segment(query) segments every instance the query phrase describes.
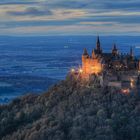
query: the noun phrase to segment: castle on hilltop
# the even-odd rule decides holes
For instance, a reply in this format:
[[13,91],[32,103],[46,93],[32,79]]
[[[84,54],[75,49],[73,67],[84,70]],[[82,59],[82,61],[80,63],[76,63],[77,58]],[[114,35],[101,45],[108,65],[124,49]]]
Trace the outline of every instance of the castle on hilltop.
[[92,50],[92,54],[91,57],[88,53],[86,48],[85,47],[84,52],[82,56],[82,71],[83,75],[88,76],[92,74],[99,74],[103,71],[105,70],[120,71],[127,71],[136,70],[140,70],[140,60],[136,59],[133,53],[133,50],[131,46],[130,51],[130,53],[128,54],[120,54],[115,44],[114,45],[111,52],[110,53],[106,53],[102,50],[99,37],[97,37],[96,48]]
[[90,56],[85,47],[84,52],[82,56],[82,66],[78,69],[71,69],[71,71],[68,76],[68,77],[76,79],[76,80],[79,79],[80,81],[87,82],[88,86],[95,87],[114,87],[118,89],[123,93],[127,94],[132,92],[136,90],[140,91],[140,60],[135,57],[133,51],[132,47],[130,48],[130,52],[126,54],[123,54],[119,52],[115,44],[114,45],[111,52],[109,53],[104,52],[101,47],[99,37],[97,37],[96,48],[92,50],[92,52],[91,56]]

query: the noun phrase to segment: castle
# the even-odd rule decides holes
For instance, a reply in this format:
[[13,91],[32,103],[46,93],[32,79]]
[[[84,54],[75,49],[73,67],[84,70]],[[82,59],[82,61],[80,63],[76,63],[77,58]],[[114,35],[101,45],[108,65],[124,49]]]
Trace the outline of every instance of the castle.
[[123,93],[127,94],[132,92],[135,90],[140,91],[140,60],[135,57],[133,51],[132,46],[130,49],[130,53],[124,54],[120,54],[115,44],[114,45],[111,52],[110,53],[106,53],[102,50],[99,37],[98,36],[96,44],[96,48],[92,50],[92,52],[91,57],[88,53],[86,47],[82,56],[82,66],[78,70],[74,69],[71,69],[71,71],[68,76],[68,77],[76,79],[80,79],[80,81],[87,82],[88,86],[95,87],[113,87],[118,89]]
[[86,48],[85,47],[84,52],[82,56],[82,74],[84,77],[88,77],[93,74],[99,74],[104,71],[127,71],[136,70],[140,70],[140,60],[136,59],[133,53],[133,49],[131,47],[130,49],[130,53],[128,54],[120,54],[115,44],[114,45],[112,51],[113,52],[108,53],[104,53],[102,49],[100,44],[100,40],[98,36],[97,39],[96,48],[92,50],[92,53],[91,57],[88,53]]
[[133,51],[132,46],[130,49],[130,53],[125,54],[119,53],[119,52],[115,44],[114,45],[111,52],[110,53],[106,53],[102,50],[99,37],[98,36],[96,44],[96,48],[92,50],[92,52],[91,57],[88,53],[86,47],[82,56],[82,66],[78,70],[74,69],[71,69],[71,71],[68,76],[68,77],[76,79],[76,80],[79,79],[80,81],[87,82],[88,86],[95,87],[113,87],[119,89],[121,92],[126,94],[134,92],[134,90],[140,91],[140,60],[135,57]]

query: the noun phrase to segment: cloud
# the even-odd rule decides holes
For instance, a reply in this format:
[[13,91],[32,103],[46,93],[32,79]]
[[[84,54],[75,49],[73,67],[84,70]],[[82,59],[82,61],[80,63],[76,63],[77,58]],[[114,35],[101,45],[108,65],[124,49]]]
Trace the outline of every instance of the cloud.
[[140,8],[140,1],[138,0],[119,0],[110,2],[112,1],[110,0],[109,0],[104,4],[104,8],[106,9],[117,10],[132,11],[130,10],[135,11],[140,11],[139,6]]
[[[62,20],[57,20],[51,21],[53,20],[49,21],[40,21],[34,20],[32,21],[18,21],[8,22],[10,23],[6,22],[0,23],[0,25],[4,28],[10,28],[14,27],[12,28],[21,27],[25,27],[23,26],[27,27],[32,26],[32,27],[36,27],[39,26],[37,27],[44,26],[53,26],[51,27],[55,26],[59,26],[57,27],[62,26],[64,26],[76,24],[76,22],[72,20],[66,20],[60,21]],[[78,22],[77,23],[78,25]]]
[[7,11],[7,14],[15,16],[28,16],[26,15],[35,16],[49,15],[51,15],[53,14],[50,10],[46,9],[41,9],[33,7],[28,7],[30,8],[27,8],[23,11]]
[[22,29],[32,27],[32,31],[31,29],[30,32],[46,33],[47,34],[56,33],[66,34],[68,30],[68,32],[73,34],[78,33],[87,34],[93,32],[100,33],[98,32],[109,33],[117,33],[115,32],[124,33],[139,33],[140,35],[138,28],[139,28],[138,24],[140,24],[140,0],[119,0],[115,1],[111,0],[21,0],[23,1],[17,0],[3,0],[0,4],[0,19],[1,17],[0,26],[0,31],[7,32],[14,31],[20,33],[25,32],[28,30],[23,31]]
[[108,15],[104,16],[100,16],[102,15],[98,16],[91,16],[83,20],[83,18],[81,21],[95,22],[99,21],[97,22],[112,22],[116,23],[116,22],[121,24],[124,23],[131,24],[140,23],[140,15],[135,15],[131,16],[127,15],[117,15],[119,16],[115,15],[116,16],[112,15],[106,16]]
[[132,9],[134,10],[138,10],[139,12],[140,8],[139,10],[140,5],[140,1],[138,0],[119,0],[115,1],[111,0],[58,0],[60,1],[56,0],[54,0],[50,2],[48,1],[44,2],[47,4],[45,5],[48,5],[53,8],[53,7],[58,8],[63,8],[78,9],[76,8],[85,9],[96,9],[97,11],[101,11],[118,10],[116,9],[121,10],[119,9],[128,10]]
[[[105,25],[97,26],[88,25],[84,26],[76,25],[52,26],[36,26],[18,27],[12,28],[4,30],[2,29],[1,31],[6,33],[10,33],[8,34],[11,35],[14,33],[14,35],[48,35],[82,35],[98,35],[96,34],[105,35],[109,35],[114,33],[116,35],[124,35],[127,31],[127,35],[139,35],[140,29],[138,28],[139,26],[139,24],[134,24],[136,25],[132,27],[129,25],[125,24],[119,25],[121,24],[115,24],[117,25],[103,26]],[[122,29],[123,27],[123,31],[122,33]],[[115,32],[112,32],[113,31]]]
[[35,1],[26,1],[22,0],[24,1],[21,1],[17,0],[19,1],[15,0],[2,0],[4,1],[0,1],[0,5],[2,6],[3,5],[20,5],[18,4],[23,5],[36,4],[39,2]]

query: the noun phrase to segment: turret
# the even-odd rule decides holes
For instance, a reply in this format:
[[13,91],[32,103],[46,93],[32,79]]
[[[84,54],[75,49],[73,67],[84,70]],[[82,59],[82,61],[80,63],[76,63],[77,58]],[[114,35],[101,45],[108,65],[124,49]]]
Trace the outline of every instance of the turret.
[[86,48],[84,48],[83,56],[89,56]]
[[95,51],[93,49],[92,51],[92,58],[95,59],[96,57]]
[[101,54],[102,53],[102,49],[101,49],[99,35],[97,38],[95,53],[97,54]]
[[86,71],[86,65],[89,58],[89,55],[86,48],[85,47],[82,57],[82,69],[85,74]]
[[99,35],[97,38],[96,49],[99,50],[100,50],[100,42]]
[[118,49],[116,48],[116,44],[114,44],[112,51],[112,55],[115,56],[118,54]]
[[89,57],[89,55],[86,48],[84,48],[84,51],[82,57],[82,64],[84,64]]

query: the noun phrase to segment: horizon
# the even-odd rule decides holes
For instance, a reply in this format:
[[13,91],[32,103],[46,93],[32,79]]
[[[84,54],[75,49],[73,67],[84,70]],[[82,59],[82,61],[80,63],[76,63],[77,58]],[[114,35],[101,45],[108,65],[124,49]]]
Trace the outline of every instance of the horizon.
[[115,34],[105,35],[100,35],[96,34],[98,35],[93,34],[89,34],[88,36],[88,34],[86,35],[76,34],[62,35],[61,34],[57,35],[1,35],[0,33],[0,37],[28,37],[26,38],[31,37],[95,37],[99,36],[100,38],[105,37],[140,37],[140,35],[132,35],[134,34],[130,35],[122,35],[124,34],[119,35]]

